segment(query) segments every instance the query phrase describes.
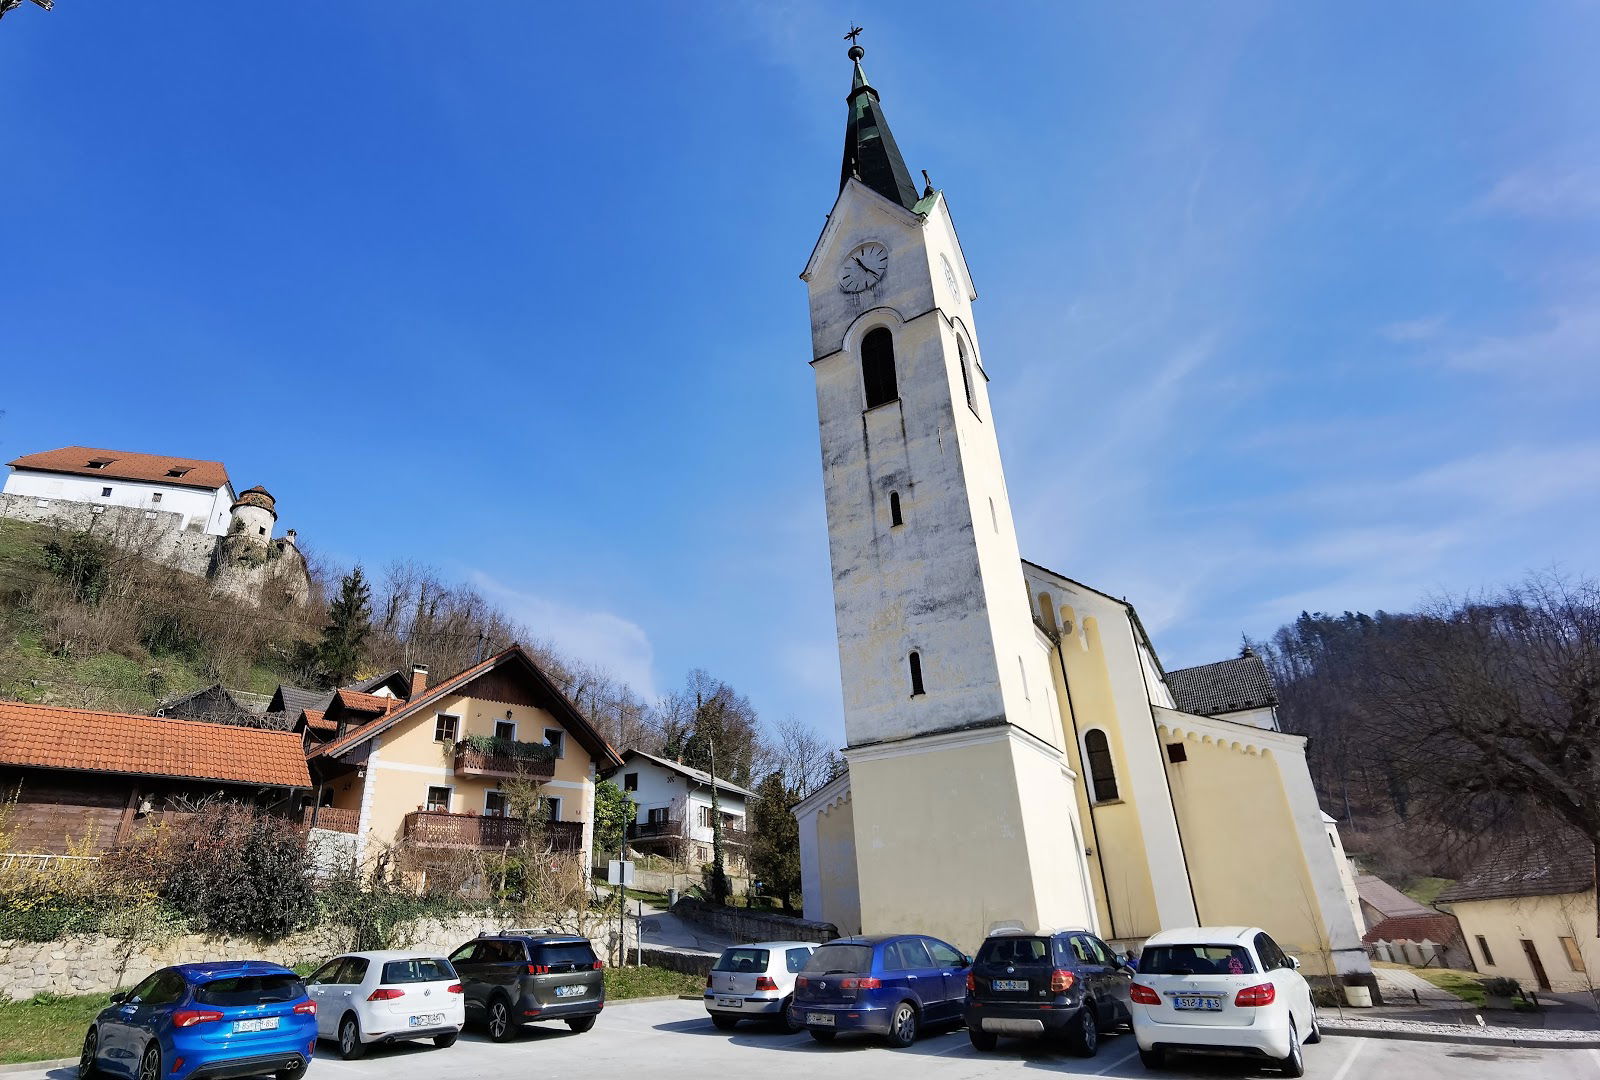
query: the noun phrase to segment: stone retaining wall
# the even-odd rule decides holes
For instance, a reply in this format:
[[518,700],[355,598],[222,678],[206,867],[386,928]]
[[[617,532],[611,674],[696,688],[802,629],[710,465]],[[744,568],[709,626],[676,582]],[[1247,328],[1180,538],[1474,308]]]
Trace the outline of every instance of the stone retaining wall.
[[834,924],[763,912],[716,906],[686,897],[671,908],[672,913],[695,925],[714,931],[737,942],[750,942],[784,940],[827,942],[840,936]]

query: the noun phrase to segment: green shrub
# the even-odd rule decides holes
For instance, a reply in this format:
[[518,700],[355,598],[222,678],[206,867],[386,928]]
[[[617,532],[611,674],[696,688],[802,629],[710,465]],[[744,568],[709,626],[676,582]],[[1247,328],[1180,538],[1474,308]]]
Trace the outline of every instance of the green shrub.
[[493,756],[533,761],[553,761],[555,757],[555,748],[545,743],[525,742],[485,735],[469,735],[456,742],[454,747],[458,750],[470,750]]

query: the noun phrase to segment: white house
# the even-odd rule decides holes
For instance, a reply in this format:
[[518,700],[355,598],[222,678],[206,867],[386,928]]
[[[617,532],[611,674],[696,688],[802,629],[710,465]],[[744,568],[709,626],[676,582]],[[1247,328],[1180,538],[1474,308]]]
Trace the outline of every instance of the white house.
[[[636,806],[636,814],[626,833],[629,847],[644,853],[658,853],[696,865],[708,863],[713,858],[712,777],[704,771],[636,750],[625,751],[622,765],[607,772],[604,777],[619,785]],[[746,826],[747,803],[754,793],[719,777],[715,781],[724,842],[730,864],[742,863],[748,844]]]
[[230,509],[237,498],[223,464],[219,462],[75,446],[22,456],[9,462],[11,470],[2,493],[34,502],[38,510],[49,510],[54,503],[73,503],[130,508],[183,515],[182,530],[222,536],[230,529]]

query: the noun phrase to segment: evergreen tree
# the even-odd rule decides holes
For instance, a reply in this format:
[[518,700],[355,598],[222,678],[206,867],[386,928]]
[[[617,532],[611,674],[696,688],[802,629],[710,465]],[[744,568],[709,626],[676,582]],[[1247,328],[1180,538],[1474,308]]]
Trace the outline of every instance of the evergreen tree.
[[761,882],[763,891],[781,902],[785,911],[792,910],[791,900],[800,891],[801,881],[798,823],[788,808],[799,797],[785,783],[781,773],[773,772],[755,788],[756,797],[751,808],[752,832],[749,862],[752,879]]
[[633,818],[636,812],[634,803],[622,789],[609,780],[602,780],[595,785],[594,816],[594,843],[593,852],[595,865],[600,865],[614,854],[621,851],[625,837],[625,827]]
[[354,676],[362,660],[363,647],[371,629],[371,590],[360,565],[341,579],[339,596],[329,605],[329,621],[317,650],[318,666],[332,686],[344,685]]

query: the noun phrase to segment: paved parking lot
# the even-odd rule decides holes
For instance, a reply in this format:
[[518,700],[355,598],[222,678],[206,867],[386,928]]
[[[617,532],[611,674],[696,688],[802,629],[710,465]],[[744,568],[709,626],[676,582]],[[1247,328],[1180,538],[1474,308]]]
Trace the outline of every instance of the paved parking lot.
[[[1108,1035],[1097,1058],[1082,1060],[1029,1043],[1005,1041],[998,1052],[983,1055],[972,1048],[964,1031],[927,1036],[909,1050],[893,1050],[875,1042],[842,1040],[828,1047],[814,1043],[806,1034],[789,1035],[747,1024],[728,1034],[715,1030],[696,1001],[620,1003],[608,1007],[591,1033],[572,1035],[564,1026],[536,1027],[513,1043],[498,1045],[471,1031],[449,1050],[435,1050],[430,1043],[371,1049],[364,1060],[343,1063],[325,1044],[307,1080],[524,1080],[531,1076],[553,1080],[619,1076],[632,1080],[705,1080],[709,1077],[763,1080],[773,1077],[822,1077],[828,1080],[934,1080],[1048,1075],[1225,1079],[1275,1076],[1272,1070],[1230,1061],[1193,1059],[1155,1075],[1144,1072],[1130,1035]],[[1600,1052],[1587,1049],[1554,1051],[1333,1037],[1306,1048],[1307,1076],[1319,1080],[1491,1080],[1600,1080]],[[71,1080],[72,1069],[9,1074],[4,1080]]]

